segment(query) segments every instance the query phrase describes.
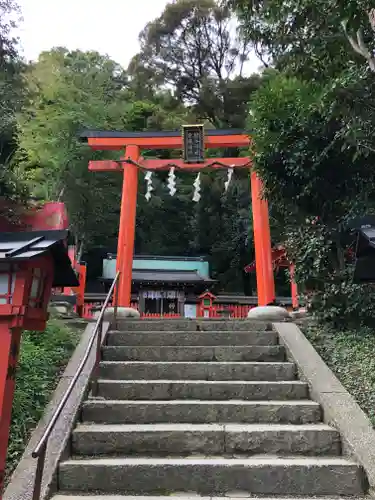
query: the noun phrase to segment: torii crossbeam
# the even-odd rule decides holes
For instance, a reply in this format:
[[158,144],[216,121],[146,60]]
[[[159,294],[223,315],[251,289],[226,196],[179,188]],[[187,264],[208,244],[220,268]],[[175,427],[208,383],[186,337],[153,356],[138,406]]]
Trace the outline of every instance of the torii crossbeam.
[[[267,200],[262,198],[262,182],[252,169],[250,157],[240,158],[203,158],[204,149],[250,147],[251,138],[241,130],[208,130],[203,133],[203,126],[185,126],[183,134],[179,131],[153,132],[118,132],[86,130],[79,136],[94,150],[117,150],[125,152],[125,156],[117,161],[89,161],[89,171],[118,171],[123,173],[123,181],[117,259],[117,270],[121,271],[118,289],[118,305],[129,308],[131,299],[132,265],[133,261],[138,183],[138,169],[151,170],[167,170],[172,167],[183,170],[196,171],[211,168],[248,168],[250,173],[255,250],[258,305],[265,305],[275,302],[275,289],[272,263],[270,230]],[[184,159],[179,160],[153,159],[145,159],[140,155],[143,149],[153,150],[176,149],[184,151]],[[198,143],[192,145],[190,132],[201,141],[200,149]],[[187,137],[190,148],[187,152]]]

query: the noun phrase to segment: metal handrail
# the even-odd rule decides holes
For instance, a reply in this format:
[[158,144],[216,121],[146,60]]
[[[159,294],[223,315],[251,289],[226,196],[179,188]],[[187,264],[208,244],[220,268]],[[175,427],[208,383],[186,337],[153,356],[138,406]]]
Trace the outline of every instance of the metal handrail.
[[96,339],[96,358],[92,373],[93,377],[91,390],[93,395],[97,395],[98,388],[99,364],[101,357],[102,333],[104,314],[116,286],[114,306],[114,321],[117,328],[118,289],[117,284],[119,280],[120,272],[118,271],[105,300],[98,318],[95,325],[94,330],[81,362],[76,372],[51,418],[43,434],[32,453],[32,457],[38,459],[34,483],[33,494],[32,500],[40,500],[42,482],[47,446],[51,434],[81,374],[89,358],[93,346]]

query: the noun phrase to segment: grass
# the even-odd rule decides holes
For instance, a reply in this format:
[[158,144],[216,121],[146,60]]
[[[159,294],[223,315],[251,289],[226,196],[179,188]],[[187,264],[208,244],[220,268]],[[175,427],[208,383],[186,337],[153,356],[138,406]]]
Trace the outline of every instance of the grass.
[[339,331],[326,327],[311,325],[304,328],[304,333],[327,364],[332,370],[351,395],[355,398],[357,402],[370,419],[374,427],[375,425],[375,339],[374,332],[368,328],[359,328],[356,330]]
[[58,383],[60,377],[80,339],[80,332],[65,326],[61,321],[51,319],[44,332],[24,331],[22,338],[20,356],[16,379],[16,387],[13,405],[12,421],[8,448],[7,467],[7,478],[12,473],[22,455],[33,430],[42,416],[45,408],[49,401]]

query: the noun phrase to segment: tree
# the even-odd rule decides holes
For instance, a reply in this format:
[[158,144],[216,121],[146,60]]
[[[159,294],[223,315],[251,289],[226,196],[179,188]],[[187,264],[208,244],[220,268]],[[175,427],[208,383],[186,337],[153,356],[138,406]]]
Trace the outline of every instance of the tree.
[[213,278],[217,279],[221,289],[230,292],[247,291],[250,295],[252,291],[248,287],[249,275],[244,274],[243,268],[252,260],[252,224],[250,208],[251,204],[249,175],[247,171],[236,171],[226,193],[223,187],[227,178],[226,172],[215,172],[204,174],[202,181],[202,200],[197,206],[193,223],[194,235],[194,250],[196,254],[209,255],[212,264]]
[[[19,108],[22,101],[23,94],[22,77],[21,79],[22,64],[19,57],[17,49],[17,41],[12,35],[12,30],[15,26],[14,18],[18,13],[18,8],[15,2],[11,0],[0,0],[0,93],[1,97],[0,106],[0,197],[4,205],[4,200],[16,202],[23,198],[24,190],[15,174],[11,161],[16,148],[15,134],[15,113]],[[9,204],[6,215],[12,215],[12,210]],[[4,208],[1,213],[4,215]]]
[[290,255],[296,262],[298,280],[310,291],[314,291],[314,305],[327,319],[342,320],[354,319],[371,320],[374,311],[373,295],[368,287],[355,286],[352,282],[352,269],[343,237],[345,224],[351,217],[375,213],[375,173],[373,166],[375,159],[375,151],[354,139],[347,113],[350,96],[358,90],[357,72],[343,75],[334,85],[328,84],[324,86],[275,73],[256,94],[252,100],[249,127],[256,131],[254,135],[254,165],[265,184],[265,193],[272,202],[273,216],[277,218],[284,229],[284,238]]
[[95,52],[68,51],[62,47],[41,54],[37,63],[31,65],[26,75],[29,97],[29,101],[18,117],[19,140],[20,148],[18,155],[24,174],[30,185],[35,196],[48,200],[60,200],[66,202],[72,230],[81,254],[85,245],[93,244],[96,238],[104,240],[110,237],[115,237],[119,209],[120,179],[116,176],[105,174],[95,174],[88,172],[88,161],[100,153],[93,154],[88,147],[78,142],[78,134],[84,127],[126,128],[126,117],[135,106],[129,102],[129,95],[126,85],[126,77],[122,68],[107,57],[102,56]]
[[[27,80],[30,99],[18,118],[20,151],[19,156],[24,174],[32,188],[33,194],[44,199],[65,201],[68,210],[71,226],[80,255],[85,249],[95,246],[116,247],[120,207],[121,185],[121,176],[114,173],[96,173],[88,171],[88,160],[112,157],[110,153],[94,152],[78,140],[78,133],[85,128],[131,130],[141,130],[175,127],[184,122],[185,109],[176,105],[167,92],[158,96],[155,102],[137,100],[129,87],[126,74],[120,66],[110,59],[95,52],[68,51],[61,48],[40,55],[38,62],[29,69]],[[151,217],[152,207],[147,207],[141,197],[140,204]],[[119,153],[115,152],[113,157],[118,159]],[[157,221],[160,226],[162,217]]]
[[375,70],[374,50],[375,46],[375,12],[371,0],[293,0],[286,2],[282,0],[229,0],[229,4],[236,9],[242,23],[242,29],[246,36],[254,41],[263,57],[270,56],[278,69],[286,69],[305,78],[319,80],[332,78],[354,62],[358,64],[366,62],[371,70]]
[[[77,132],[83,128],[134,130],[159,130],[178,129],[183,124],[197,121],[197,107],[187,106],[168,88],[160,87],[140,98],[140,91],[116,63],[96,53],[57,49],[40,55],[38,62],[30,68],[26,78],[30,100],[19,116],[20,159],[24,176],[32,187],[33,194],[46,199],[60,199],[66,203],[73,231],[80,253],[98,246],[112,250],[116,250],[122,175],[88,172],[87,166],[90,159],[112,157],[108,152],[94,152],[77,141]],[[211,257],[213,272],[233,289],[242,289],[242,268],[250,259],[247,254],[249,182],[247,178],[238,178],[235,190],[223,199],[224,181],[221,175],[212,174],[198,208],[192,200],[194,175],[177,172],[178,190],[176,196],[170,197],[166,189],[167,173],[154,174],[155,190],[149,204],[144,197],[143,173],[140,173],[140,194],[138,200],[136,234],[136,251],[140,253],[188,255],[200,254],[216,247]],[[244,120],[244,109],[248,96],[245,88],[241,86],[241,103],[237,98],[237,83],[234,78],[228,84],[228,105],[233,119]],[[165,158],[179,156],[181,152],[169,151],[142,151],[143,156],[150,157],[161,156]],[[206,237],[207,229],[203,224],[207,215],[214,230],[210,231],[210,241]],[[257,86],[255,79],[247,81],[252,92]],[[241,247],[241,259],[231,254],[237,251]],[[114,158],[118,158],[119,152],[114,152]],[[219,208],[216,214],[213,206]]]
[[[236,21],[228,8],[213,0],[178,0],[169,4],[159,18],[147,25],[140,35],[141,51],[133,59],[129,67],[131,87],[140,99],[158,99],[169,90],[169,103],[184,105],[191,122],[201,120],[211,127],[244,128],[249,96],[258,88],[261,80],[259,75],[244,76],[245,65],[250,49],[250,43],[236,35]],[[152,233],[152,250],[158,248],[164,253],[174,252],[181,255],[210,255],[213,275],[219,277],[223,286],[232,290],[243,290],[243,268],[251,259],[252,238],[249,234],[249,183],[247,175],[236,175],[228,195],[223,197],[225,179],[218,173],[202,175],[202,198],[196,207],[192,201],[194,176],[178,174],[179,188],[175,198],[153,196],[149,204],[155,208],[151,212],[147,206],[140,205],[138,213],[141,221],[137,228],[137,251],[149,248],[149,238]],[[162,217],[164,211],[175,212],[171,218]],[[210,155],[223,155],[218,151],[210,151]],[[234,151],[225,154],[234,155],[239,153]],[[155,193],[162,190],[158,184]],[[176,205],[180,214],[176,217]],[[157,226],[159,231],[151,230]]]
[[19,108],[20,98],[20,92],[22,85],[20,74],[22,67],[17,48],[17,41],[12,35],[12,30],[15,26],[15,22],[11,19],[18,13],[18,6],[11,0],[0,0],[0,93],[1,97],[0,110],[0,137],[1,147],[0,154],[2,158],[9,156],[14,146],[11,145],[12,141],[14,121],[14,112]]
[[250,46],[246,39],[235,36],[235,21],[229,9],[220,5],[213,0],[178,0],[168,5],[160,17],[147,25],[140,35],[141,52],[132,59],[129,69],[135,87],[145,89],[147,95],[162,87],[171,87],[180,101],[194,108],[196,114],[202,118],[206,118],[215,126],[243,126],[246,112],[245,95],[249,95],[258,82],[256,77],[244,78],[244,65],[248,57]]

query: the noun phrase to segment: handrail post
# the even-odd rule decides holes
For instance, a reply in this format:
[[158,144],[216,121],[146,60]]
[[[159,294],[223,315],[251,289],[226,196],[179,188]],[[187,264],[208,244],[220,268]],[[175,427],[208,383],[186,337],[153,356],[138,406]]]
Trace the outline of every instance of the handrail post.
[[117,331],[118,325],[117,315],[118,313],[118,306],[119,288],[119,277],[118,277],[115,289],[114,311],[114,327]]
[[43,445],[40,451],[40,453],[37,459],[37,464],[34,482],[34,484],[32,500],[40,500],[41,491],[43,475],[47,446],[47,440]]
[[97,397],[99,390],[99,386],[98,382],[99,376],[99,371],[100,367],[99,366],[101,359],[101,345],[102,341],[103,323],[103,319],[100,319],[99,326],[96,335],[97,335],[96,340],[96,355],[93,373],[92,388],[92,396]]

